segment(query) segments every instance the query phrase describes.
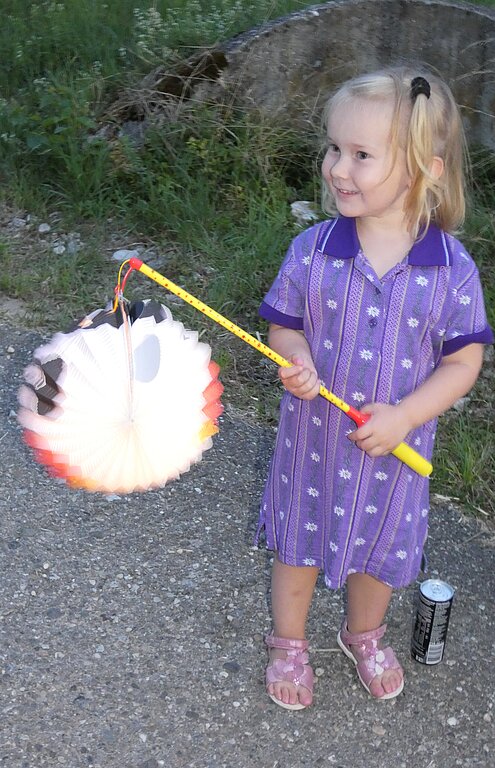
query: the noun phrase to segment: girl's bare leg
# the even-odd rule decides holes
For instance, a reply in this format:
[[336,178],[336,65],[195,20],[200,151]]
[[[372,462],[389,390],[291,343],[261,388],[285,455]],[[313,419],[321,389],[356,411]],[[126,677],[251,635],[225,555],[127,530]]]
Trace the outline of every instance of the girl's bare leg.
[[[383,622],[392,594],[392,588],[369,575],[356,573],[348,576],[347,583],[348,606],[347,619],[347,626],[350,633],[355,634],[377,629]],[[379,697],[386,693],[390,693],[398,688],[402,679],[402,674],[396,670],[386,670],[383,674],[374,678],[370,685],[371,694]]]
[[[278,637],[293,639],[305,639],[306,622],[319,569],[311,566],[297,567],[285,565],[275,557],[273,566],[271,594],[273,625],[273,634]],[[305,707],[311,703],[311,697],[305,688],[297,689],[292,683],[283,682],[274,684],[269,687],[269,692],[285,703],[295,704],[299,700]],[[269,658],[284,657],[286,652],[278,649],[271,649]]]

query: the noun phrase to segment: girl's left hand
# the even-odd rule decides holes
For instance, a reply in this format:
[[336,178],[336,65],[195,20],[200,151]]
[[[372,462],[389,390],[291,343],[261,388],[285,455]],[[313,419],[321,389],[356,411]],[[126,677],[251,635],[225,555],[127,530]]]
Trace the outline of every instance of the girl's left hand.
[[404,439],[411,429],[411,426],[402,410],[396,406],[379,403],[371,403],[360,409],[363,414],[372,414],[368,421],[362,426],[348,435],[349,439],[370,456],[375,457],[386,455],[392,452]]

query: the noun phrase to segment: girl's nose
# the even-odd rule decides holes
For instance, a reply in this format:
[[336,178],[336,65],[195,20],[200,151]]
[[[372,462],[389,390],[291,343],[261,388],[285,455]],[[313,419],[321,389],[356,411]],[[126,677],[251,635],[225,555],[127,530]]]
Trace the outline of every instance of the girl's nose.
[[345,157],[339,155],[335,160],[335,162],[330,165],[330,173],[332,177],[339,178],[347,178],[349,174],[349,167]]

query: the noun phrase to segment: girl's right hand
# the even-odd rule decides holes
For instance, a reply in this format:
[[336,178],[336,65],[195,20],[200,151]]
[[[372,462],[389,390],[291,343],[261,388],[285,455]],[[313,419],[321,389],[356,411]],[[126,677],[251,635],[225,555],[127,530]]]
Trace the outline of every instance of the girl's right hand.
[[290,367],[283,367],[279,368],[279,376],[284,386],[290,393],[299,398],[305,400],[309,400],[313,399],[319,394],[320,386],[320,381],[312,360],[301,355],[294,355],[288,358],[294,364]]

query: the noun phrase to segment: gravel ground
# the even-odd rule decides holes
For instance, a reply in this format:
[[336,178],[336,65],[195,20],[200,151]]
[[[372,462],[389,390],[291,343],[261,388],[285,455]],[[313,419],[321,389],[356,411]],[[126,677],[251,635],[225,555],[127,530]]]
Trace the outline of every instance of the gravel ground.
[[4,324],[0,326],[0,445],[2,464],[1,516],[0,653],[0,765],[10,768],[160,768],[301,768],[305,766],[339,766],[343,768],[483,768],[495,764],[494,701],[494,534],[446,502],[433,504],[429,547],[430,575],[442,577],[457,589],[444,662],[431,668],[410,660],[409,649],[414,587],[395,593],[389,612],[389,637],[404,665],[407,679],[403,695],[389,702],[373,702],[357,682],[351,664],[336,647],[335,635],[341,620],[344,597],[318,584],[308,629],[318,678],[314,706],[302,712],[287,712],[273,705],[263,691],[265,655],[262,639],[269,626],[269,552],[252,548],[258,501],[274,434],[227,413],[213,447],[189,473],[160,491],[117,498],[74,491],[49,478],[34,462],[22,442],[15,417],[16,393],[23,369],[40,338],[35,334]]

